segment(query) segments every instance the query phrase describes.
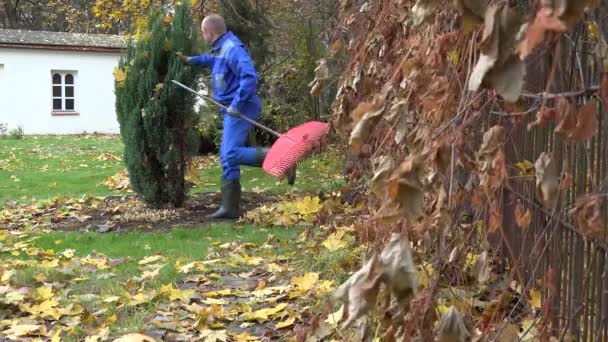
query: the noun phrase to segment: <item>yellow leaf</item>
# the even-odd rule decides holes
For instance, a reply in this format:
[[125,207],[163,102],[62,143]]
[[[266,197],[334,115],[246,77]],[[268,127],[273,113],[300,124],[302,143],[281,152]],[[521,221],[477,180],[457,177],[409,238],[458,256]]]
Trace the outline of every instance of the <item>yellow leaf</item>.
[[290,283],[297,288],[298,291],[304,293],[312,289],[319,279],[319,274],[310,272],[303,275],[304,276],[295,277],[291,279]]
[[163,256],[159,255],[152,255],[154,256],[149,256],[139,261],[138,264],[141,265],[147,264],[163,259]]
[[51,342],[60,342],[61,340],[61,336],[62,330],[61,328],[57,328],[57,329],[51,338]]
[[114,75],[116,81],[120,83],[124,82],[126,79],[126,72],[121,69],[117,67],[115,67],[113,71],[113,75]]
[[294,317],[290,317],[284,321],[280,322],[276,324],[276,329],[280,329],[285,328],[291,326],[295,322],[296,318]]
[[13,339],[17,339],[19,337],[27,336],[36,333],[41,329],[41,325],[29,324],[17,324],[19,325],[14,325],[10,328],[2,332],[6,335],[6,336]]
[[536,290],[537,289],[532,289],[530,292],[531,299],[530,302],[532,308],[540,308],[541,306],[541,295],[540,291]]
[[180,273],[188,273],[197,266],[197,262],[193,262],[186,265],[180,267],[179,270]]
[[341,305],[339,309],[335,312],[334,313],[330,313],[328,317],[325,321],[325,323],[326,323],[334,328],[336,328],[338,325],[344,314],[344,305]]
[[243,314],[243,319],[249,321],[253,320],[264,321],[268,320],[272,316],[276,315],[282,311],[287,307],[287,303],[282,303],[273,308],[266,308],[258,310],[254,312],[247,312]]
[[335,251],[344,248],[348,245],[346,241],[342,240],[343,235],[344,237],[344,232],[335,232],[330,235],[330,236],[321,244],[330,251]]
[[169,15],[167,16],[163,19],[163,23],[167,25],[172,23],[174,19],[174,16],[173,15]]
[[131,334],[128,334],[114,340],[114,342],[156,342],[157,340],[149,336],[144,335],[135,333]]
[[115,315],[108,316],[106,319],[107,324],[110,325],[114,324],[117,320],[117,316],[114,314]]
[[203,303],[209,305],[225,305],[230,304],[226,301],[221,299],[208,298],[204,300],[203,299]]
[[220,341],[225,342],[228,338],[226,331],[227,330],[212,330],[206,329],[201,331],[201,336],[205,339],[202,341],[207,342],[215,342]]
[[243,332],[243,333],[236,335],[238,334],[233,334],[231,335],[232,339],[236,342],[243,342],[256,341],[260,341],[260,339],[254,336],[253,336],[246,332]]
[[14,270],[8,270],[3,273],[2,274],[2,278],[1,276],[0,281],[4,283],[8,282],[13,275],[14,274]]
[[334,281],[332,280],[324,280],[319,282],[317,289],[317,296],[322,296],[327,295],[332,291],[334,290]]
[[49,299],[53,297],[53,293],[52,288],[48,287],[38,287],[36,291],[36,297],[40,300],[45,301],[43,300]]

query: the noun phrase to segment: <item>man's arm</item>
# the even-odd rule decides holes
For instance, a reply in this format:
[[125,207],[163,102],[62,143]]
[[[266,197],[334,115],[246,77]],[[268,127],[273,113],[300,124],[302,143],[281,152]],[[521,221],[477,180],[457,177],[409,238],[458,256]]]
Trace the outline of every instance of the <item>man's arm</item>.
[[188,58],[188,62],[192,64],[206,66],[204,67],[210,68],[212,67],[213,57],[207,53],[205,53],[200,55],[194,56]]
[[230,106],[231,109],[236,109],[238,112],[243,113],[245,108],[244,105],[249,99],[255,95],[257,82],[257,74],[253,62],[245,50],[241,48],[236,48],[230,55],[227,62],[229,67],[237,76],[239,82],[239,86],[234,98]]

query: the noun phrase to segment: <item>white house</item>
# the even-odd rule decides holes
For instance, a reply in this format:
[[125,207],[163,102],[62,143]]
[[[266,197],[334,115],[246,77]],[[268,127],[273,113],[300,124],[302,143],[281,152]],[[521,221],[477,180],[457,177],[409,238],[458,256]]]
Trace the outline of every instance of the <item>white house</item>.
[[9,129],[22,126],[26,134],[77,134],[85,132],[118,133],[119,129],[115,111],[114,77],[112,73],[127,45],[126,40],[119,36],[108,35],[15,30],[0,30],[0,123],[7,123]]

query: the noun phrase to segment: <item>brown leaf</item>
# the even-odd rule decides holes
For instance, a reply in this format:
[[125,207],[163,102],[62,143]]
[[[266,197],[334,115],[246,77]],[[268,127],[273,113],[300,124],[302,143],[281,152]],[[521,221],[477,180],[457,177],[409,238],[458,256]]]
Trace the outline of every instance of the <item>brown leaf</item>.
[[490,276],[490,263],[488,259],[488,251],[483,251],[479,257],[474,265],[472,270],[477,279],[480,284],[484,284],[488,280]]
[[458,311],[456,307],[451,306],[447,312],[442,316],[439,325],[439,342],[463,342],[467,341],[470,335],[465,325],[462,314]]
[[595,237],[604,232],[606,228],[602,218],[602,206],[603,198],[598,195],[585,195],[577,200],[573,212],[576,220],[577,226],[583,235],[587,237]]
[[543,152],[539,157],[535,163],[536,179],[536,192],[538,200],[547,208],[553,208],[556,204],[558,199],[559,183],[559,172],[557,168],[557,163],[555,162],[551,153]]
[[386,195],[386,185],[391,173],[394,168],[394,161],[391,157],[387,156],[382,156],[373,160],[374,168],[374,174],[373,178],[369,181],[369,188],[377,197],[382,198]]
[[567,172],[563,175],[561,182],[560,183],[560,190],[564,191],[570,189],[572,185],[573,181],[573,178],[571,174]]
[[[349,141],[349,145],[355,153],[359,153],[363,144],[379,121],[384,111],[384,100],[377,100],[371,107],[366,103],[360,104],[351,114],[356,123],[351,133]],[[360,120],[356,120],[360,117]]]
[[348,315],[346,320],[342,325],[342,329],[346,329],[359,318],[366,313],[369,308],[375,305],[380,286],[383,271],[381,262],[375,253],[361,269],[356,272],[334,292],[334,298],[341,300],[345,303]]
[[504,127],[497,125],[492,127],[484,133],[482,144],[479,151],[479,155],[492,155],[502,148],[506,140],[506,131]]
[[454,4],[462,16],[463,30],[466,33],[471,31],[475,25],[483,23],[484,17],[486,10],[487,2],[484,0],[454,0]]
[[531,222],[531,213],[529,209],[527,209],[524,213],[524,209],[519,201],[518,202],[515,209],[515,217],[517,226],[523,229],[527,229],[529,226]]
[[542,127],[546,125],[548,123],[552,122],[556,119],[557,115],[556,109],[544,107],[542,109],[537,112],[536,120],[528,124],[527,128],[529,132],[533,127],[540,126]]
[[409,242],[404,235],[393,233],[389,242],[383,250],[380,257],[383,265],[383,271],[384,280],[395,297],[400,300],[408,299],[416,293],[417,283],[417,271],[413,261],[412,255]]
[[503,3],[499,3],[490,6],[486,12],[483,36],[480,48],[481,55],[470,77],[468,87],[470,91],[475,91],[482,87],[494,89],[509,102],[515,102],[521,94],[525,72],[525,65],[514,53],[514,45],[522,25],[519,17]]
[[556,108],[557,116],[559,121],[555,129],[555,132],[567,134],[575,128],[576,124],[576,115],[575,117],[576,110],[575,106],[568,100],[563,97],[557,98]]
[[596,114],[597,110],[597,104],[595,100],[593,100],[580,108],[576,118],[576,125],[573,130],[569,134],[569,138],[570,138],[576,141],[583,141],[589,139],[594,135],[597,130],[598,126]]
[[423,166],[422,164],[423,160],[418,156],[409,156],[400,166],[389,180],[388,185],[388,196],[392,203],[396,203],[400,215],[404,216],[410,222],[417,222],[423,215],[423,207],[424,197],[423,186],[419,176],[422,171]]

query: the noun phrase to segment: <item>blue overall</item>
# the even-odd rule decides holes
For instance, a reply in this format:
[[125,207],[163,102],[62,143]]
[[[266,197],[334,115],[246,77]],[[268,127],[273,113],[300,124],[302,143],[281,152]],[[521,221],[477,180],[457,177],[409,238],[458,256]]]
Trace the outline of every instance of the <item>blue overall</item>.
[[[256,93],[257,75],[253,62],[246,50],[243,43],[231,32],[226,32],[214,42],[211,52],[192,57],[191,63],[204,66],[210,68],[212,72],[212,89],[214,99],[226,106],[235,108],[242,114],[256,121],[261,110],[261,102]],[[222,168],[222,179],[230,181],[240,180],[240,165],[256,165],[256,148],[245,147],[249,131],[253,126],[246,121],[229,115],[223,109],[219,111],[223,117],[223,134],[220,149],[220,160]]]

